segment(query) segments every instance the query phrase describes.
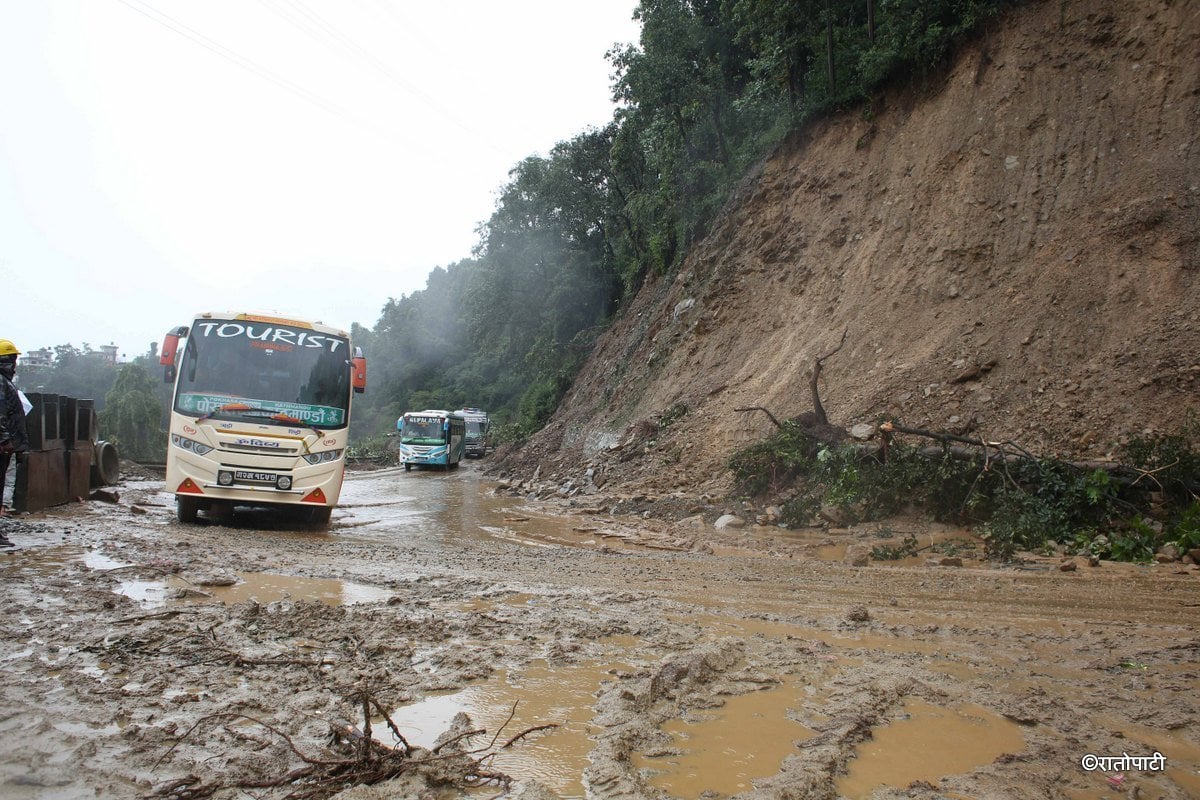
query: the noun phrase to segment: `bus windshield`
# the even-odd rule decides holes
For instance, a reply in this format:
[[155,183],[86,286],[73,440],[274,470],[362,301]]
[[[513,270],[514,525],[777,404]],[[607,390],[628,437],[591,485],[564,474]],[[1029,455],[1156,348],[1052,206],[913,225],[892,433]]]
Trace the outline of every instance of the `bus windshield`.
[[180,413],[224,419],[241,419],[269,424],[303,424],[323,428],[341,428],[347,424],[350,396],[349,342],[344,338],[298,327],[238,320],[197,320],[190,332],[180,368],[174,407]]
[[441,443],[445,441],[444,434],[444,420],[438,417],[418,416],[405,415],[401,437],[401,442],[406,444]]

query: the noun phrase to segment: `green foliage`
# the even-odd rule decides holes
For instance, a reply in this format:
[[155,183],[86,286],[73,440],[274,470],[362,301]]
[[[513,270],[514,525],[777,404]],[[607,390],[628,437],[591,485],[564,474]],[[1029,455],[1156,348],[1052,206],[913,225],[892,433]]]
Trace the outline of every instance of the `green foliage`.
[[801,472],[812,468],[818,451],[818,445],[801,430],[799,426],[789,420],[770,438],[737,451],[727,463],[734,476],[734,494],[746,496],[759,496],[769,491],[776,492],[794,480]]
[[1110,543],[1109,557],[1114,560],[1141,563],[1148,563],[1152,561],[1159,543],[1159,535],[1146,520],[1139,518],[1129,520],[1124,529],[1114,531],[1109,535]]
[[899,560],[915,555],[918,550],[918,543],[915,536],[906,535],[899,545],[879,545],[871,549],[871,557],[875,560]]
[[[727,461],[735,480],[736,495],[791,494],[782,506],[784,523],[799,524],[810,521],[822,506],[836,506],[849,522],[879,519],[909,510],[921,510],[939,520],[979,526],[989,557],[1008,560],[1019,550],[1042,551],[1063,543],[1097,556],[1140,562],[1150,560],[1160,545],[1171,540],[1185,550],[1200,544],[1200,503],[1194,501],[1165,527],[1147,522],[1142,515],[1149,507],[1146,494],[1135,483],[1115,480],[1106,470],[1084,470],[1060,460],[1022,458],[962,459],[943,449],[940,455],[896,441],[888,448],[886,461],[879,451],[853,445],[821,446],[790,422],[770,438],[738,451]],[[1196,452],[1173,437],[1155,439],[1176,463],[1190,463]],[[1180,485],[1194,485],[1194,477],[1178,476]]]
[[156,393],[156,385],[148,372],[140,364],[126,364],[120,368],[112,389],[106,394],[104,409],[98,416],[102,437],[116,443],[124,457],[136,460],[161,462],[165,460],[166,435],[162,425],[163,410]]
[[1148,489],[1152,487],[1161,491],[1164,502],[1169,510],[1178,511],[1195,502],[1200,493],[1200,420],[1194,412],[1189,414],[1178,434],[1156,434],[1132,439],[1123,449],[1122,461],[1137,469],[1144,471],[1148,476],[1139,482]]
[[1191,503],[1168,528],[1168,539],[1174,542],[1183,552],[1200,547],[1200,499]]
[[995,480],[985,482],[978,496],[972,498],[974,508],[986,512],[987,518],[982,528],[989,553],[996,557],[1009,557],[1017,549],[1038,549],[1050,542],[1069,543],[1083,534],[1110,529],[1120,509],[1130,507],[1119,495],[1117,484],[1102,470],[1085,472],[1059,460],[1019,460],[1008,465],[1004,472],[1005,480],[997,485]]

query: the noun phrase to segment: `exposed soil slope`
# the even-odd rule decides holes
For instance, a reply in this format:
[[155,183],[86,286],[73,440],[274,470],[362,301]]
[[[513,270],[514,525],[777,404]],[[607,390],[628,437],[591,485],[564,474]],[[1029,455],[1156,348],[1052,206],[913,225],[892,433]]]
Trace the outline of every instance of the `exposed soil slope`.
[[[846,330],[846,345],[822,370],[821,396],[831,421],[842,426],[889,417],[914,425],[1015,440],[1034,451],[1104,458],[1127,437],[1149,430],[1178,431],[1200,390],[1200,11],[1195,3],[1092,1],[1032,4],[997,23],[928,86],[892,91],[871,105],[812,126],[785,144],[746,181],[712,231],[675,275],[649,283],[599,344],[550,425],[504,465],[583,482],[583,470],[607,491],[718,493],[728,489],[727,455],[773,429],[765,415],[734,412],[737,407],[763,405],[781,419],[812,410],[809,382],[814,359],[832,349]],[[688,412],[665,430],[655,421],[680,402]]]

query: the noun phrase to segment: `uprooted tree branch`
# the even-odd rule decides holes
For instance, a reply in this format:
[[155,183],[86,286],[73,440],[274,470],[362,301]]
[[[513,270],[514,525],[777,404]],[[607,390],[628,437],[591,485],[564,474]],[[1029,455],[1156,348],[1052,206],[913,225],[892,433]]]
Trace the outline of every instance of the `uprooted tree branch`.
[[[909,427],[888,420],[856,431],[853,443],[847,431],[829,423],[817,388],[822,365],[845,344],[845,333],[837,347],[815,360],[810,381],[813,411],[782,421],[764,405],[736,408],[737,412],[762,411],[777,429],[771,437],[733,453],[728,463],[735,477],[735,492],[744,496],[772,496],[782,505],[784,521],[805,524],[827,505],[838,506],[842,518],[863,521],[918,508],[941,520],[981,526],[991,553],[1008,557],[1017,547],[1036,548],[1052,541],[1130,560],[1150,560],[1162,545],[1172,544],[1176,553],[1200,545],[1200,425],[1188,421],[1179,435],[1135,439],[1126,446],[1124,461],[1072,461],[1034,454],[1017,443]],[[913,446],[900,436],[930,439],[934,444]],[[1157,521],[1152,526],[1145,518],[1153,514]]]
[[[319,755],[306,754],[286,732],[258,718],[235,712],[210,714],[196,721],[159,760],[159,764],[185,742],[216,726],[247,723],[260,727],[284,744],[295,765],[280,773],[207,781],[195,775],[172,779],[156,786],[146,797],[173,800],[200,800],[225,789],[256,790],[278,789],[287,800],[322,800],[355,785],[374,785],[408,774],[426,774],[434,784],[456,784],[465,789],[493,784],[507,791],[513,779],[488,765],[499,751],[510,747],[531,734],[555,728],[557,724],[545,724],[526,729],[497,745],[501,734],[515,715],[516,705],[485,747],[465,749],[461,744],[488,731],[469,728],[444,736],[441,742],[429,750],[409,744],[376,696],[361,686],[345,699],[362,713],[363,722],[361,727],[344,720],[328,720],[327,754]],[[381,718],[396,742],[390,747],[372,736],[372,717]],[[270,744],[244,735],[256,742],[256,751]]]
[[[844,330],[837,346],[823,355],[816,357],[810,379],[810,386],[813,411],[804,413],[790,420],[815,440],[828,444],[834,444],[845,440],[848,436],[844,430],[830,423],[820,398],[819,387],[819,380],[824,362],[839,352],[845,344],[848,330]],[[762,406],[749,406],[733,409],[738,412],[760,411],[766,415],[778,430],[784,426],[771,411]]]

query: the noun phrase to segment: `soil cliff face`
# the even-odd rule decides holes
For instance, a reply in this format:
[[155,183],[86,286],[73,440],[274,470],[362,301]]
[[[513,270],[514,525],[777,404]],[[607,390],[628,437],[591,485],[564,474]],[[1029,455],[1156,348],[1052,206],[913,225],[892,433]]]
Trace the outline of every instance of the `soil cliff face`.
[[912,425],[1018,442],[1035,452],[1104,458],[1132,434],[1180,430],[1200,389],[1200,4],[1163,0],[1035,3],[996,23],[928,86],[887,93],[865,108],[813,125],[782,146],[747,179],[711,232],[674,276],[650,282],[602,339],[549,426],[501,464],[612,491],[721,493],[730,485],[724,461],[732,451],[772,432],[767,415],[734,409],[762,405],[781,419],[812,410],[810,380],[814,359],[847,340],[821,370],[821,399],[832,423],[845,427],[886,417]]

